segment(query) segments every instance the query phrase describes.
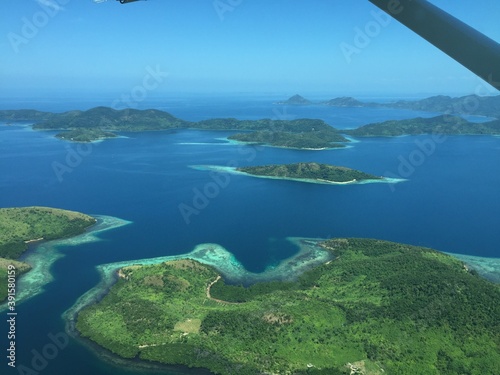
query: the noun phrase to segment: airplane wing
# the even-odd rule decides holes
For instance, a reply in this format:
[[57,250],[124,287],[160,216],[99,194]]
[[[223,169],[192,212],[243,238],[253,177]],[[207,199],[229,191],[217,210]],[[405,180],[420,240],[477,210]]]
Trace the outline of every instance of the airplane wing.
[[500,44],[425,0],[368,0],[372,3],[425,39],[487,82],[500,91]]

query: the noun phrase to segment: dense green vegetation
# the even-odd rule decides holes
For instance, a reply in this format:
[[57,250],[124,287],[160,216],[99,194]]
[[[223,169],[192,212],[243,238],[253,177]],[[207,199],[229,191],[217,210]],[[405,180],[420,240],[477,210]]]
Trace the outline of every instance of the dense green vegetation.
[[296,164],[242,167],[236,169],[239,171],[253,175],[260,176],[267,176],[284,178],[303,179],[308,179],[333,182],[347,182],[355,180],[358,181],[372,179],[382,179],[382,178],[349,168],[317,163],[294,163]]
[[59,133],[55,137],[65,140],[69,140],[75,142],[90,142],[103,139],[116,137],[117,135],[111,132],[104,131],[100,129],[86,128],[79,128],[81,129],[76,129]]
[[213,269],[191,260],[176,261],[150,266],[132,266],[121,270],[121,278],[98,304],[87,307],[78,315],[77,328],[83,335],[121,356],[196,367],[205,367],[218,374],[346,374],[350,373],[412,375],[497,374],[500,363],[500,290],[497,286],[471,273],[455,258],[427,249],[383,241],[362,239],[334,239],[323,242],[321,246],[337,255],[336,259],[306,272],[295,281],[258,283],[250,287],[226,285]]
[[21,208],[0,208],[0,257],[14,259],[20,256],[21,253],[26,250],[28,246],[26,242],[39,239],[50,240],[60,238],[73,236],[81,233],[88,227],[95,224],[96,220],[92,217],[71,211],[42,207],[25,207]]
[[[6,297],[6,271],[8,264],[12,264],[28,247],[29,242],[35,240],[49,240],[73,236],[81,233],[91,225],[95,224],[96,220],[92,217],[75,212],[64,210],[42,207],[24,207],[20,208],[0,208],[0,302]],[[18,273],[28,271],[30,266],[23,263],[15,262]]]
[[475,134],[496,135],[500,134],[500,121],[497,120],[483,123],[472,123],[460,117],[441,115],[436,117],[426,118],[418,118],[403,120],[394,120],[371,124],[366,125],[356,129],[343,131],[347,134],[355,136],[393,136],[408,135],[431,134],[456,135]]

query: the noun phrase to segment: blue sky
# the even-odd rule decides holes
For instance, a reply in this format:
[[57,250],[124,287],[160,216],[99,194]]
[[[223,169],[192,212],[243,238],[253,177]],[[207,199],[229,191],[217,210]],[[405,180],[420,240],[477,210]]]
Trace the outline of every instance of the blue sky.
[[[380,11],[366,0],[151,0],[122,5],[115,1],[96,4],[89,0],[4,0],[0,20],[0,96],[12,95],[89,92],[119,93],[143,85],[145,79],[159,93],[239,93],[244,92],[259,93],[355,95],[385,96],[440,93],[456,95],[474,93],[482,82],[460,65],[395,21],[377,20],[373,14]],[[457,1],[453,0],[430,1],[500,42],[499,20],[500,2],[496,0]],[[354,45],[358,28],[364,31],[368,24],[374,28],[366,46],[347,58],[340,46]],[[146,77],[156,70],[156,81]]]

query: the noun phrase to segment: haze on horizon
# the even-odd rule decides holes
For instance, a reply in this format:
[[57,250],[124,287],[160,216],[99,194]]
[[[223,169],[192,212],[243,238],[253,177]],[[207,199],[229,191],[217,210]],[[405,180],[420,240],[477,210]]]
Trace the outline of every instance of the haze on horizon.
[[[251,0],[209,0],[201,1],[169,0],[153,0],[122,5],[112,0],[98,5],[91,1],[51,0],[32,0],[25,2],[10,0],[4,6],[9,10],[0,15],[0,48],[4,51],[0,64],[0,97],[71,95],[95,93],[119,94],[138,85],[148,85],[156,95],[183,93],[278,93],[283,95],[325,93],[332,95],[426,95],[435,94],[462,95],[476,93],[483,95],[497,92],[459,64],[397,22],[391,19],[366,0],[342,1],[314,0],[308,2]],[[430,1],[493,39],[500,40],[497,17],[500,12],[500,3],[495,0],[478,0],[472,4],[447,0]]]

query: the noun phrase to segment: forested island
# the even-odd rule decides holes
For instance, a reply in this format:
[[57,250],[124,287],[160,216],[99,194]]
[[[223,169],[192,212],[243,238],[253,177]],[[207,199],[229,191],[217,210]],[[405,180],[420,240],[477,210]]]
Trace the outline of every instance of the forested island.
[[277,147],[312,150],[321,150],[333,148],[344,148],[346,144],[338,142],[348,142],[345,138],[332,128],[330,131],[314,131],[303,133],[296,133],[284,131],[272,132],[274,131],[260,131],[249,133],[242,133],[229,136],[228,139],[253,144],[262,144]]
[[365,125],[359,128],[351,130],[345,130],[344,133],[353,136],[360,137],[393,136],[410,135],[431,134],[454,135],[500,135],[500,120],[491,121],[480,123],[473,123],[466,120],[461,117],[455,116],[441,115],[436,117],[426,118],[418,118],[403,120],[393,120]]
[[239,133],[229,136],[228,139],[248,143],[253,143],[264,144],[276,147],[280,147],[302,149],[319,149],[343,147],[350,141],[344,137],[335,129],[322,120],[316,119],[274,120],[270,119],[250,120],[229,119],[214,119],[201,121],[196,123],[195,127],[199,129],[216,130],[243,130],[247,132]]
[[308,163],[301,163],[258,166],[240,167],[235,170],[255,176],[271,177],[275,178],[295,180],[309,182],[307,181],[329,183],[350,183],[359,182],[367,180],[383,180],[383,177],[373,175],[350,168],[310,162]]
[[28,247],[30,243],[45,240],[51,240],[74,236],[82,233],[89,227],[96,223],[96,219],[87,215],[71,211],[44,207],[22,207],[20,208],[0,208],[0,302],[4,300],[7,295],[7,268],[9,264],[14,264],[18,275],[29,270],[31,267],[27,264],[16,261]]
[[430,249],[377,240],[375,239],[329,239],[318,244],[333,255],[331,260],[297,275],[294,280],[261,282],[247,287],[227,284],[216,269],[190,259],[176,260],[153,265],[131,266],[120,269],[116,283],[102,300],[79,311],[76,327],[82,335],[121,357],[206,368],[214,373],[231,375],[280,374],[378,374],[415,375],[495,374],[500,366],[500,288],[478,276],[457,259]]

